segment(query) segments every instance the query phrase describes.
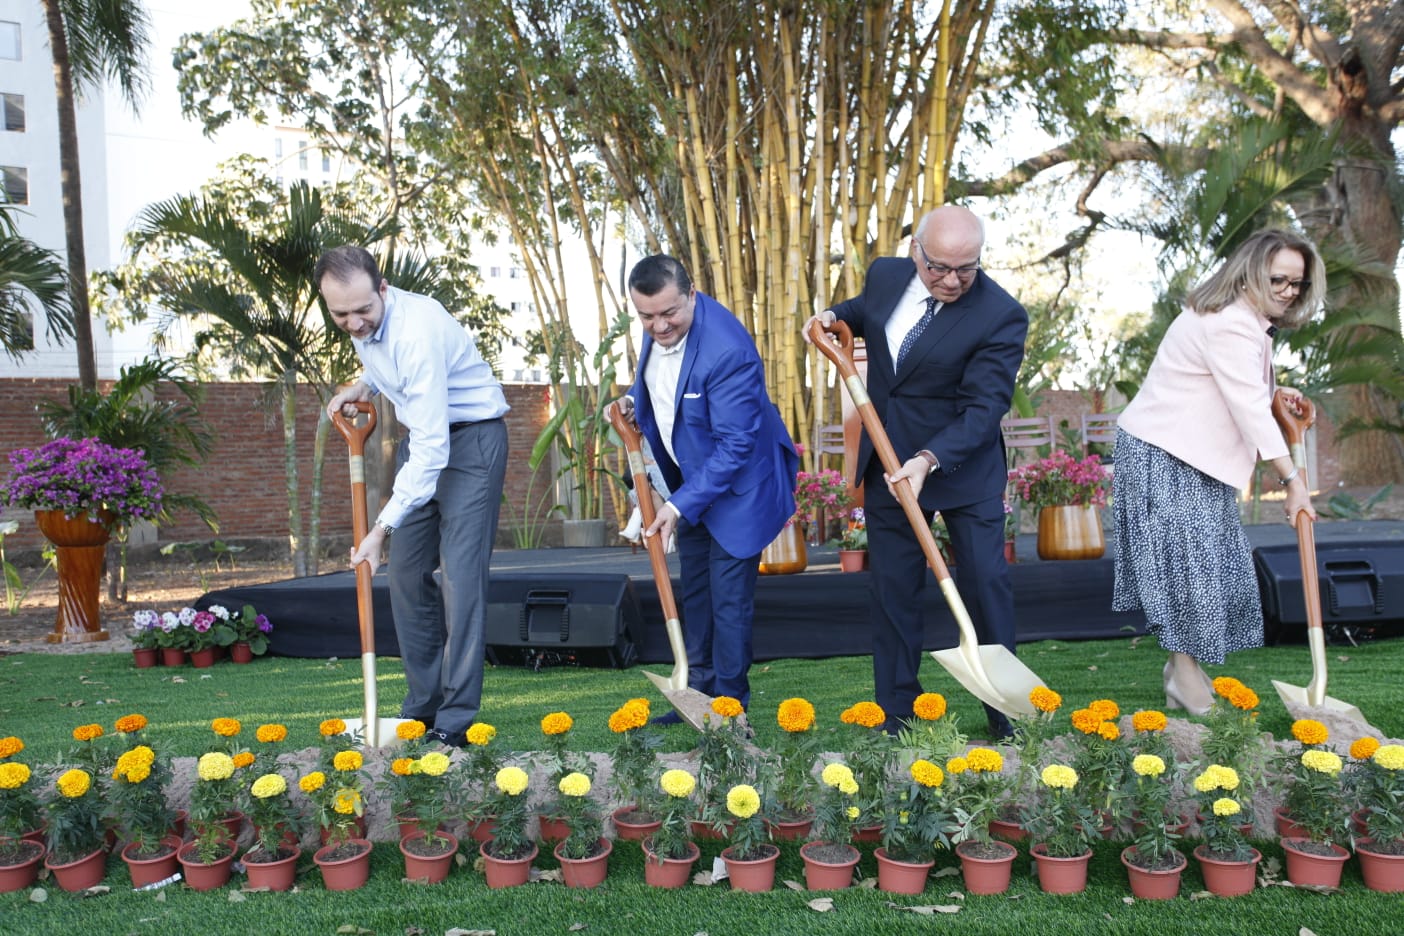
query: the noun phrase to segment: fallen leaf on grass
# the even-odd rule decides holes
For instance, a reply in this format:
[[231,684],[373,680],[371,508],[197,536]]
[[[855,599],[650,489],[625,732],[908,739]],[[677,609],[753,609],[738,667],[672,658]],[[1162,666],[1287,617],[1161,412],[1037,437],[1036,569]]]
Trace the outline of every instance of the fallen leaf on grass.
[[963,908],[957,905],[928,905],[904,906],[888,901],[887,906],[893,909],[915,913],[921,915],[950,914],[959,913]]
[[530,879],[533,882],[563,882],[563,873],[560,869],[538,870],[532,868]]
[[692,878],[692,883],[696,885],[707,886],[713,886],[716,882],[709,871],[697,871]]
[[1098,671],[1098,665],[1089,665],[1086,669],[1090,672],[1094,672]]
[[828,912],[834,910],[834,903],[833,898],[827,897],[822,898],[817,898],[807,902],[807,906],[811,909],[817,912]]
[[59,703],[60,707],[68,707],[75,708],[80,707],[86,704],[85,700],[80,699],[67,702]]
[[338,934],[347,934],[347,936],[373,936],[375,931],[359,927],[354,924],[343,924],[334,931]]
[[201,674],[199,678],[202,680],[207,680],[213,677],[209,674]]
[[36,903],[43,903],[47,901],[48,897],[47,891],[41,887],[37,887],[29,894],[29,901]]
[[103,896],[110,892],[110,887],[103,885],[94,885],[79,892],[79,896],[85,898],[90,897]]
[[1306,927],[1301,927],[1298,932],[1298,936],[1317,936],[1313,931]]
[[1130,906],[1135,904],[1135,898],[1130,896],[1124,896],[1121,901],[1126,905]]
[[154,900],[158,902],[166,902],[166,893],[164,889],[158,891],[155,895]]
[[807,889],[804,885],[792,880],[784,880],[783,883],[785,887],[797,891],[803,891]]
[[424,930],[420,927],[412,925],[406,927],[404,931],[405,936],[423,936]]
[[584,930],[588,928],[588,925],[583,923],[577,922],[568,927],[568,932],[576,932]]
[[870,877],[862,880],[853,886],[863,889],[875,889],[877,885],[877,881],[875,877]]
[[1190,894],[1188,898],[1192,901],[1211,898],[1216,896],[1212,892],[1205,890],[1197,891]]
[[[229,902],[245,902],[247,898],[244,894],[237,890],[235,891],[229,891],[228,898]],[[260,890],[268,890],[268,887],[264,887]]]
[[445,932],[444,936],[496,936],[496,930],[492,930],[451,928]]
[[950,876],[958,876],[962,873],[959,868],[952,866],[947,866],[933,872],[930,876],[934,878],[938,878]]
[[187,681],[183,677],[175,676],[170,678],[170,681],[174,684],[183,684]]

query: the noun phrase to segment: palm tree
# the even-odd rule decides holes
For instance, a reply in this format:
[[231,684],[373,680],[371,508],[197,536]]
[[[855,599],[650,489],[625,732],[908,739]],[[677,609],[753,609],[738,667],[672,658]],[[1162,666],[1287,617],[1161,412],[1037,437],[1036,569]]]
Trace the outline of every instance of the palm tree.
[[73,336],[76,342],[81,387],[92,392],[97,387],[96,366],[88,293],[80,165],[77,132],[75,95],[98,87],[108,77],[116,80],[125,98],[134,109],[145,92],[149,21],[143,7],[134,0],[42,0],[50,39],[58,113],[61,178]]
[[15,206],[0,205],[0,346],[12,357],[17,358],[34,348],[31,312],[34,300],[44,309],[50,336],[72,337],[73,325],[62,263],[55,254],[20,236],[12,215]]

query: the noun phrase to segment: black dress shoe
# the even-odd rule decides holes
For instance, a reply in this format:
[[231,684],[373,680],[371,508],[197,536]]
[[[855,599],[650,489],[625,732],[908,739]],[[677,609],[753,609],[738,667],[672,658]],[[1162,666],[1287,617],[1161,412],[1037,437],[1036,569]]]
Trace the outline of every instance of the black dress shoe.
[[429,742],[435,742],[451,748],[463,748],[467,745],[466,731],[450,734],[438,729],[428,729],[423,738]]
[[681,724],[685,721],[675,710],[664,713],[665,714],[651,718],[649,724],[657,726],[668,726]]

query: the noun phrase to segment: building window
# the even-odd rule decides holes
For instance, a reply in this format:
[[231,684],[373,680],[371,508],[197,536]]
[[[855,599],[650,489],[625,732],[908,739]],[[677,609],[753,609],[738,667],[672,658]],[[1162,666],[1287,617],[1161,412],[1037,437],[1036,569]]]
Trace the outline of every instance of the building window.
[[3,127],[5,131],[24,132],[26,128],[24,98],[22,94],[4,93],[0,95],[0,109],[3,109]]
[[324,174],[331,173],[331,155],[324,149],[321,154],[321,169]]
[[8,21],[0,21],[0,59],[21,60],[22,56],[20,24]]
[[509,269],[509,278],[514,279],[519,279],[522,272],[520,268],[514,266]]
[[6,201],[11,204],[20,205],[28,205],[28,179],[27,168],[22,167],[0,166],[0,177],[3,177],[3,183]]
[[500,278],[502,274],[502,270],[500,266],[491,266],[489,272],[490,278]]
[[19,313],[12,336],[12,348],[16,351],[31,351],[35,349],[34,337],[35,329],[34,312],[26,310]]
[[280,138],[275,138],[274,143],[274,148],[275,158],[280,160],[283,156],[283,140]]
[[305,172],[309,167],[308,152],[308,147],[306,142],[299,143],[298,154],[298,168]]
[[510,309],[511,313],[516,314],[521,311],[521,302],[510,302]]

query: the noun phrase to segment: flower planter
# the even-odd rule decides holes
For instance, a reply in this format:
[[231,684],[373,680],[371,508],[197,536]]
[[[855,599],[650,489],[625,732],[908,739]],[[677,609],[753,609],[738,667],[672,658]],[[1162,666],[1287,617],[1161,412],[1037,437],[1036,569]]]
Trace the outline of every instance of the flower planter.
[[268,861],[256,860],[266,855],[261,849],[252,849],[244,855],[242,860],[246,871],[248,889],[266,889],[270,891],[288,891],[292,886],[296,877],[297,863],[302,854],[301,849],[294,844],[281,847]]
[[101,626],[100,603],[100,579],[105,556],[105,545],[110,537],[110,528],[116,517],[106,509],[98,512],[98,522],[92,522],[87,514],[69,518],[60,510],[36,510],[34,514],[39,529],[56,548],[56,566],[59,592],[55,629],[45,637],[49,643],[99,641],[109,639],[109,634]]
[[869,826],[861,827],[854,830],[851,839],[854,843],[866,843],[881,842],[883,828],[881,824]]
[[426,842],[423,832],[416,831],[401,839],[399,847],[405,861],[405,878],[412,880],[422,880],[430,884],[437,884],[447,879],[460,843],[452,834],[442,832],[438,834],[438,849]]
[[636,822],[632,818],[636,812],[635,806],[625,806],[613,811],[611,817],[616,830],[617,837],[622,840],[635,841],[642,841],[662,826],[662,819],[656,819],[645,822]]
[[20,890],[33,884],[37,877],[40,865],[47,853],[43,844],[20,839],[15,859],[9,864],[0,864],[0,894]]
[[792,574],[803,572],[807,566],[807,549],[800,524],[792,522],[784,526],[774,540],[763,549],[759,562],[759,575]]
[[529,852],[520,857],[511,859],[494,857],[489,851],[490,842],[481,843],[479,850],[484,862],[484,869],[487,887],[496,889],[524,885],[530,879],[530,868],[539,851],[535,844],[531,842]]
[[235,852],[233,844],[228,842],[224,843],[227,852],[223,857],[208,863],[200,861],[197,856],[199,845],[195,841],[184,846],[178,853],[178,859],[182,869],[187,886],[196,891],[204,891],[216,889],[228,883]]
[[54,863],[51,856],[45,858],[44,865],[53,875],[59,886],[65,891],[74,892],[82,891],[101,883],[105,875],[107,853],[105,849],[100,848],[87,855],[68,863]]
[[241,831],[245,818],[245,814],[238,810],[229,810],[219,822],[226,829],[230,842],[237,841]]
[[806,838],[813,824],[812,816],[801,820],[791,821],[766,821],[766,826],[773,841],[794,841]]
[[236,664],[247,664],[252,662],[254,655],[252,651],[251,645],[246,642],[238,641],[231,645],[229,649],[229,659]]
[[989,895],[1004,893],[1009,888],[1013,863],[1018,853],[1014,846],[1001,842],[992,842],[985,844],[974,842],[963,842],[954,849],[961,861],[962,873],[966,889],[970,894]]
[[1332,888],[1339,887],[1343,866],[1350,856],[1347,850],[1335,844],[1318,845],[1307,840],[1296,838],[1286,838],[1280,841],[1286,855],[1286,871],[1288,880],[1295,885]]
[[1012,539],[1007,539],[1004,543],[1004,556],[1007,564],[1014,564],[1017,562],[1016,549],[1016,541]]
[[989,829],[991,835],[1009,842],[1019,842],[1028,839],[1028,832],[1017,821],[999,820],[990,820]]
[[1121,861],[1127,869],[1131,890],[1134,897],[1145,900],[1166,900],[1175,898],[1179,892],[1182,873],[1188,861],[1178,851],[1173,853],[1178,862],[1174,868],[1156,869],[1143,867],[1135,863],[1132,858],[1136,853],[1135,845],[1121,851]]
[[491,840],[496,833],[496,818],[485,818],[467,821],[467,834],[471,840],[480,844]]
[[324,846],[314,853],[314,861],[321,871],[326,890],[339,891],[358,889],[367,882],[370,870],[371,843],[365,839],[353,838],[341,844]]
[[841,571],[846,573],[862,571],[868,567],[868,550],[852,550],[840,549],[838,553],[839,565]]
[[748,860],[742,860],[732,857],[733,847],[728,847],[721,852],[733,890],[752,892],[768,892],[773,889],[777,862],[779,855],[779,848],[772,845],[762,845],[757,849],[766,853],[764,857]]
[[[367,839],[367,824],[364,816],[357,816],[351,825],[350,834],[350,840]],[[328,827],[322,827],[319,831],[319,841],[322,846],[329,843],[331,839],[332,829]]]
[[42,822],[39,826],[20,835],[20,839],[43,845],[46,844],[47,826],[47,822]]
[[184,841],[189,815],[188,809],[176,809],[174,812],[174,817],[166,833]]
[[565,819],[540,815],[538,819],[539,823],[539,832],[538,837],[541,842],[551,844],[562,841],[569,836],[569,826]]
[[1276,831],[1279,838],[1291,838],[1306,839],[1310,837],[1308,831],[1298,824],[1294,820],[1288,813],[1285,807],[1276,807],[1273,811],[1274,822]]
[[[1249,837],[1253,836],[1254,826],[1253,820],[1250,820],[1236,825],[1235,827],[1242,836]],[[1205,821],[1205,817],[1202,812],[1196,812],[1196,818],[1201,827]]]
[[1033,846],[1031,853],[1035,860],[1040,886],[1045,893],[1056,894],[1066,894],[1081,893],[1086,887],[1088,867],[1092,853],[1090,849],[1080,856],[1068,857],[1060,857],[1048,855],[1044,844],[1040,843]]
[[163,666],[172,667],[183,666],[186,661],[186,651],[179,648],[161,648],[161,661]]
[[[819,842],[811,842],[801,847],[800,852],[804,865],[806,888],[812,891],[845,889],[851,886],[854,870],[862,855],[854,846]],[[841,860],[836,859],[840,852],[849,856]]]
[[1105,553],[1105,541],[1098,509],[1091,505],[1043,507],[1039,512],[1037,543],[1037,554],[1043,560],[1083,560],[1100,558]]
[[696,841],[720,841],[729,838],[734,827],[734,823],[728,823],[723,832],[718,832],[711,823],[699,819],[689,820],[692,838]]
[[1256,886],[1256,868],[1262,857],[1258,850],[1252,849],[1253,857],[1248,861],[1228,861],[1212,857],[1205,845],[1200,845],[1192,852],[1200,865],[1206,888],[1215,895],[1225,897],[1240,896],[1252,892]]
[[555,846],[553,853],[561,865],[563,881],[567,887],[586,889],[597,887],[603,882],[608,872],[608,859],[612,851],[612,843],[602,837],[596,846],[602,850],[593,856],[581,859],[573,859],[563,856],[564,840]]
[[1356,853],[1359,859],[1365,885],[1370,889],[1378,892],[1391,893],[1404,892],[1404,854],[1392,854],[1374,850],[1374,840],[1369,838],[1360,838],[1355,845]]
[[137,888],[164,880],[174,874],[179,869],[178,850],[182,844],[180,840],[172,836],[168,836],[160,841],[159,853],[146,857],[137,856],[135,843],[129,844],[122,849],[121,856],[128,866],[133,888]]
[[645,856],[645,882],[650,886],[666,889],[676,889],[685,886],[690,879],[693,867],[700,854],[700,848],[694,843],[689,843],[690,857],[680,859],[666,858],[660,859],[649,847],[650,842],[646,840],[642,845]]
[[213,666],[216,661],[217,655],[217,648],[213,647],[208,647],[190,651],[189,657],[194,668],[207,668]]
[[[1190,819],[1182,815],[1171,821],[1165,822],[1164,827],[1169,834],[1183,837],[1190,826]],[[1146,823],[1137,817],[1131,823],[1133,838],[1138,836],[1146,829]]]
[[1355,810],[1351,814],[1351,829],[1356,838],[1364,838],[1368,837],[1368,830],[1367,821],[1370,814],[1370,809],[1364,808]]
[[156,667],[159,663],[159,651],[155,648],[133,648],[133,660],[135,668],[149,668]]
[[899,861],[888,857],[885,848],[879,847],[874,853],[878,866],[878,889],[886,892],[911,895],[919,894],[924,890],[929,872],[934,865],[934,860],[918,863]]

